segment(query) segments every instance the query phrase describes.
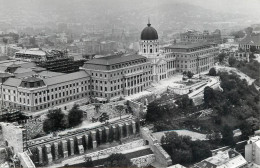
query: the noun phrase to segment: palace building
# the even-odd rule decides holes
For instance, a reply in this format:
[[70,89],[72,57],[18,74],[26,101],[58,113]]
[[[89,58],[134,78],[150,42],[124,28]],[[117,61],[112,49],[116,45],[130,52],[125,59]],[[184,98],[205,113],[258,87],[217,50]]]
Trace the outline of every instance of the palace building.
[[145,27],[141,33],[140,47],[139,54],[146,57],[151,64],[152,68],[152,80],[156,82],[167,78],[167,73],[169,70],[170,69],[174,69],[174,67],[170,68],[170,66],[167,66],[171,63],[174,64],[173,61],[167,61],[162,53],[159,52],[159,44],[157,31],[152,27],[151,26],[150,22],[148,22],[147,27]]
[[92,93],[93,97],[102,98],[112,101],[120,98],[120,97],[132,95],[141,92],[147,88],[151,85],[151,65],[148,61],[146,57],[136,54],[127,54],[125,55],[115,55],[93,59],[85,63],[83,67],[86,71],[92,78]]
[[219,52],[218,46],[216,43],[206,42],[183,42],[175,44],[169,46],[164,48],[164,52],[159,52],[159,44],[157,31],[152,27],[150,23],[148,23],[147,27],[143,29],[142,34],[141,32],[140,49],[139,54],[145,56],[149,61],[152,65],[152,80],[156,82],[167,78],[178,72],[190,71],[194,73],[198,73],[209,70],[214,64],[216,58]]
[[[53,51],[49,54],[39,50],[35,55],[35,51],[16,53],[16,57],[29,59],[30,58],[37,59],[36,64],[32,62],[25,64],[6,63],[0,66],[1,98],[5,106],[21,107],[22,111],[27,111],[34,112],[81,99],[90,100],[97,99],[101,102],[114,101],[118,100],[123,97],[133,95],[141,92],[151,87],[151,83],[166,79],[178,72],[190,71],[194,73],[199,73],[203,71],[208,71],[214,64],[214,60],[218,54],[218,48],[216,43],[190,43],[188,42],[176,44],[163,48],[163,52],[159,50],[159,44],[157,31],[148,23],[141,33],[139,53],[125,54],[118,54],[92,59],[84,63],[80,71],[66,74],[62,73],[52,72],[52,64],[46,64],[45,69],[38,65],[38,61],[56,60],[56,57],[60,57],[60,52]],[[68,64],[63,64],[59,61],[55,61],[53,66],[67,69]]]
[[2,100],[3,100],[5,106],[15,107],[19,107],[23,111],[35,112],[55,106],[63,104],[80,99],[84,98],[88,98],[90,95],[90,79],[88,74],[84,71],[75,72],[75,73],[56,75],[58,76],[47,77],[43,77],[39,75],[25,77],[21,79],[22,78],[9,78],[2,84],[1,89]]
[[196,74],[204,71],[208,71],[210,68],[214,66],[215,59],[218,55],[219,51],[219,47],[214,43],[178,43],[180,44],[175,44],[164,48],[165,54],[165,58],[170,60],[173,59],[175,60],[175,65],[177,73],[178,72],[190,71]]

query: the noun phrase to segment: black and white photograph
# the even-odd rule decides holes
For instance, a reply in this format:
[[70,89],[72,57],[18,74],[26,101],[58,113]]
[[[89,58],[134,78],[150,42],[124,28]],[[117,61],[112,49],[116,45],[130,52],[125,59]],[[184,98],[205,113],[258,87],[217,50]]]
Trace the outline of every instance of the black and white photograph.
[[260,0],[0,0],[0,168],[209,168],[260,168]]

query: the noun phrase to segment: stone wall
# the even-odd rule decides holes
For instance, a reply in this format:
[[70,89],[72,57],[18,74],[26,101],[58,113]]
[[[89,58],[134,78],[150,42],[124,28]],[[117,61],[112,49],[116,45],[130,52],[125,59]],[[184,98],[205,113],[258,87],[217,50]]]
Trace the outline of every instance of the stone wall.
[[143,127],[145,128],[141,128],[140,131],[141,137],[146,141],[146,145],[148,142],[151,149],[155,155],[156,161],[162,165],[167,167],[168,166],[172,165],[172,161],[170,156],[168,154],[161,146],[158,142],[156,138],[152,136],[152,135],[149,130],[150,129]]
[[22,152],[24,153],[18,153],[18,157],[20,162],[21,167],[28,168],[35,168],[35,165],[34,164],[26,152]]
[[140,167],[145,167],[149,166],[153,163],[154,163],[156,159],[154,154],[149,154],[151,155],[147,155],[136,158],[131,159],[132,164],[137,166]]
[[[96,149],[100,145],[104,143],[122,140],[136,135],[139,131],[139,127],[136,121],[132,120],[129,120],[124,122],[112,124],[111,125],[103,126],[86,131],[76,132],[60,137],[51,137],[39,140],[33,140],[28,142],[30,151],[31,150],[32,154],[31,158],[37,166],[47,165],[52,163],[54,159],[55,160],[68,158],[67,157],[79,154],[83,154],[87,152],[91,149]],[[115,148],[114,152],[123,149]],[[105,150],[101,152],[110,152]]]
[[8,146],[12,147],[14,151],[14,153],[23,152],[24,144],[23,145],[24,141],[25,135],[26,130],[20,127],[10,123],[0,123],[2,130],[3,137],[4,141],[6,141]]

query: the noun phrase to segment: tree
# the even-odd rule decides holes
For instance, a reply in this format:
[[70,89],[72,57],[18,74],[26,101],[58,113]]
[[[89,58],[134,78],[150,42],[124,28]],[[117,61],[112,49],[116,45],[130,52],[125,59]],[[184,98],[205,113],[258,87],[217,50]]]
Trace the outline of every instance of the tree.
[[233,67],[235,65],[236,61],[235,57],[229,57],[228,61],[230,66]]
[[125,108],[123,104],[119,104],[115,107],[117,111],[120,115],[120,119],[121,119],[122,113]]
[[79,109],[79,105],[75,104],[74,104],[72,108],[69,112],[68,117],[69,127],[73,127],[78,125],[82,123],[83,119],[83,111]]
[[99,119],[99,120],[101,123],[106,121],[109,120],[109,115],[108,114],[104,112],[105,113],[102,113]]
[[232,127],[230,127],[227,125],[225,125],[222,129],[221,133],[222,135],[222,141],[224,145],[225,143],[225,145],[233,147],[235,144],[233,136],[233,132],[231,128]]
[[209,157],[211,157],[212,153],[211,155],[210,147],[207,143],[203,143],[203,142],[198,140],[193,142],[192,143],[192,151],[193,161],[198,162]]
[[176,132],[172,131],[173,132],[168,132],[162,137],[161,142],[163,147],[171,157],[172,159],[173,164],[178,164],[176,163],[183,164],[190,164],[190,163],[199,161],[211,156],[210,147],[206,142],[201,141],[197,140],[198,141],[192,141],[190,136],[179,136]]
[[216,69],[215,68],[211,68],[209,71],[209,75],[212,76],[216,76],[217,74]]
[[251,27],[247,27],[245,30],[248,35],[252,34],[253,32],[253,28]]
[[193,73],[190,71],[187,72],[187,77],[190,78],[192,78],[194,74],[195,73]]
[[49,110],[47,116],[47,120],[46,118],[44,122],[43,123],[43,128],[44,132],[48,133],[64,129],[66,128],[66,123],[65,114],[60,110],[62,109],[52,109],[54,110]]
[[127,159],[125,155],[117,153],[110,155],[106,160],[104,164],[105,167],[131,167],[132,165],[131,161],[128,158]]
[[4,38],[2,40],[5,45],[8,43],[8,39]]
[[160,110],[159,103],[156,101],[154,101],[152,102],[149,104],[148,104],[147,109],[146,120],[148,121],[152,121],[150,122],[156,121],[161,118],[162,113],[161,115]]
[[225,53],[221,53],[218,55],[218,59],[220,63],[223,62],[223,61],[226,56],[226,54]]
[[183,77],[187,75],[187,72],[185,70],[183,73]]
[[204,88],[204,102],[206,106],[207,104],[207,106],[211,104],[211,103],[214,99],[214,90],[210,87],[208,86]]
[[250,52],[254,52],[253,53],[257,51],[257,50],[256,46],[250,46]]
[[35,46],[36,45],[36,41],[35,37],[30,37],[29,41],[31,45]]
[[92,159],[92,158],[85,155],[84,157],[84,161],[85,161],[84,167],[94,167],[94,165]]
[[178,100],[177,99],[175,103],[180,107],[178,108],[185,109],[188,107],[193,106],[193,101],[191,98],[190,100],[187,94],[185,95],[184,95],[180,98]]

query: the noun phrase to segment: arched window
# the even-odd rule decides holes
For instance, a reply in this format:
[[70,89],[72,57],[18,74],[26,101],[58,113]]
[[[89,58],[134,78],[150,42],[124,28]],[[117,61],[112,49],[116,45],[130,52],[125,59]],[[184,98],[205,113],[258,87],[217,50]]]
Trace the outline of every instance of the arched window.
[[152,53],[152,49],[150,49],[150,53]]
[[146,49],[144,49],[144,53],[146,53]]

